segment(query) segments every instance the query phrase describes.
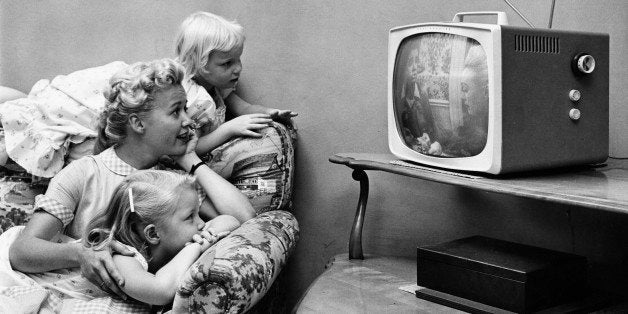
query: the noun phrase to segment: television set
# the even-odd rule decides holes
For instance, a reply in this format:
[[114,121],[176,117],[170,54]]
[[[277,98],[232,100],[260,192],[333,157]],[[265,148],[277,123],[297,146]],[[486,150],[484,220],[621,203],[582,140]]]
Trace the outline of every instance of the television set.
[[[504,12],[464,12],[455,14],[453,22],[424,23],[397,27],[390,30],[388,53],[388,140],[390,151],[399,159],[433,167],[456,171],[498,174],[601,163],[608,158],[609,115],[609,34],[550,29],[509,26]],[[470,15],[496,15],[497,23],[471,23],[463,20]]]

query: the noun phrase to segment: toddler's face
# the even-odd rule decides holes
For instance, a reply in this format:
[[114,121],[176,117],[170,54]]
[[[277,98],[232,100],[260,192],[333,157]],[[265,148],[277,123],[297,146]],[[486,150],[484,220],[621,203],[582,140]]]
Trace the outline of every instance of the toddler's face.
[[215,87],[223,89],[231,88],[235,87],[238,81],[242,67],[240,58],[244,48],[241,46],[226,52],[215,51],[210,54],[207,64],[199,71],[199,74],[206,82]]

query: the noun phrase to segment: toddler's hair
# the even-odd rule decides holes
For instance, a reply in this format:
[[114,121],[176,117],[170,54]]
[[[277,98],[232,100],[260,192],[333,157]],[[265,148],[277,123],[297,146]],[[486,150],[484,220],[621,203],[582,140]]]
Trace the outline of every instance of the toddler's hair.
[[215,51],[226,52],[243,45],[245,39],[243,27],[235,21],[229,21],[222,17],[208,12],[204,12],[200,11],[192,14],[185,19],[180,26],[176,39],[175,52],[179,62],[185,67],[186,75],[192,77],[197,74],[199,70],[205,66],[211,53]]
[[[179,203],[182,190],[190,189],[196,192],[196,182],[193,177],[162,170],[139,170],[125,178],[116,188],[107,208],[91,219],[86,228],[86,232],[82,240],[84,245],[98,250],[102,248],[113,239],[136,248],[146,259],[150,258],[144,237],[143,228],[148,224],[154,224],[162,222],[169,218]],[[129,195],[131,189],[134,212],[131,211],[131,201]]]
[[104,91],[104,95],[106,99],[104,110],[101,114],[98,129],[98,139],[93,152],[97,154],[109,147],[116,144],[126,137],[126,127],[128,123],[128,116],[134,113],[140,115],[153,109],[152,103],[155,92],[174,85],[180,85],[184,75],[184,68],[177,62],[170,59],[162,59],[149,62],[140,62],[132,64],[113,75]]

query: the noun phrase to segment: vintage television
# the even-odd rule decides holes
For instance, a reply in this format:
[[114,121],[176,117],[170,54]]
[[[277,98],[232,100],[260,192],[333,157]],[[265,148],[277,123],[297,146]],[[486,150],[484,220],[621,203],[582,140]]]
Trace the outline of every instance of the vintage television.
[[[425,23],[392,28],[389,33],[388,70],[388,141],[391,152],[402,160],[445,169],[493,174],[500,174],[605,162],[608,156],[609,116],[609,36],[605,34],[509,26],[504,12],[463,12],[455,15],[453,22]],[[471,23],[462,21],[469,15],[496,15],[497,24]]]

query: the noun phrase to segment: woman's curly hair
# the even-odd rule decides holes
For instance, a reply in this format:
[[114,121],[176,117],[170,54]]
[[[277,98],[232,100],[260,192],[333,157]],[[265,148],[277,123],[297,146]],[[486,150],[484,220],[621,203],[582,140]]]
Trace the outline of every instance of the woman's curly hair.
[[126,132],[129,114],[142,114],[153,109],[152,103],[154,94],[158,91],[174,85],[180,85],[184,75],[184,68],[176,61],[169,59],[161,59],[148,62],[140,62],[132,64],[112,76],[103,94],[106,100],[103,112],[101,113],[98,128],[98,139],[93,152],[97,154],[109,147],[116,144],[127,136]]

